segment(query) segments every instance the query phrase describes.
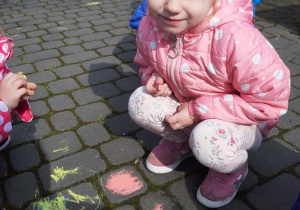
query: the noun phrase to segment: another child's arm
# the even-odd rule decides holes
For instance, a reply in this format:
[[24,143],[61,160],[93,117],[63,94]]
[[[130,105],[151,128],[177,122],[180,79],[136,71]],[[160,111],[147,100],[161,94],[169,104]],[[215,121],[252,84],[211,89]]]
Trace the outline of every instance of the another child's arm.
[[22,96],[28,93],[28,91],[26,87],[26,81],[22,76],[9,72],[3,79],[0,84],[0,97],[10,111],[18,106],[19,103]]

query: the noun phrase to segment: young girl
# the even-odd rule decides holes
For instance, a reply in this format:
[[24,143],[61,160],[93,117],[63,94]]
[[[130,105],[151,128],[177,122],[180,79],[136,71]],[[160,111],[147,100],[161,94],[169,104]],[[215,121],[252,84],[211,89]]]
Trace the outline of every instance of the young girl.
[[271,128],[277,124],[279,117],[287,112],[290,89],[290,73],[274,49],[258,30],[253,27],[252,18],[253,9],[251,0],[148,0],[147,17],[142,19],[137,32],[137,53],[134,61],[140,66],[139,72],[143,86],[134,91],[129,101],[129,113],[132,119],[142,127],[164,137],[148,156],[146,163],[147,168],[154,173],[166,173],[173,170],[187,157],[193,154],[200,163],[210,168],[208,175],[197,191],[197,199],[207,207],[216,208],[223,206],[231,202],[248,171],[248,155],[247,151],[256,149],[260,146],[263,136],[267,136]]
[[0,151],[4,149],[10,142],[10,138],[9,134],[12,129],[11,118],[10,113],[12,112],[16,114],[22,121],[27,122],[31,121],[33,117],[33,114],[29,105],[28,100],[30,96],[34,95],[34,90],[38,87],[33,83],[27,82],[26,77],[20,73],[18,74],[11,73],[5,62],[7,60],[12,56],[12,50],[13,42],[11,39],[0,36]]

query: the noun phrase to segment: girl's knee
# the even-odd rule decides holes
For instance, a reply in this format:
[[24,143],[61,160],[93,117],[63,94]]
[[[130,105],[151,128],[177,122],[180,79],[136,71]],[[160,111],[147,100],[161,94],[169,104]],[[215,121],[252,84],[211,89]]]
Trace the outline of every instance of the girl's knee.
[[238,147],[234,144],[230,144],[230,139],[229,139],[223,135],[223,130],[215,124],[219,121],[211,120],[207,120],[198,124],[193,130],[190,137],[190,146],[195,156],[200,163],[206,166],[222,173],[229,173],[235,170],[243,165],[247,161],[248,155],[246,150]]

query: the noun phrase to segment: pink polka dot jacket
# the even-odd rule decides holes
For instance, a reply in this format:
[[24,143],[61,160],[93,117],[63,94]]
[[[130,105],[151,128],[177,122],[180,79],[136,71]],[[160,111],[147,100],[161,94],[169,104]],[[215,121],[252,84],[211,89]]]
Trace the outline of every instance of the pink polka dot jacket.
[[[5,61],[10,59],[12,55],[12,50],[13,42],[11,39],[0,36],[0,72],[1,70],[0,79],[0,83],[6,74],[10,72],[10,71],[6,64],[5,65]],[[11,114],[6,105],[2,100],[0,97],[0,142],[7,138],[12,129],[11,116]],[[33,114],[28,102],[29,101],[23,101],[19,103],[18,107],[11,111],[19,117],[22,121],[27,122],[31,121],[33,118]]]
[[265,137],[278,122],[279,117],[287,112],[290,92],[290,72],[268,40],[252,25],[252,2],[248,0],[218,0],[215,14],[198,25],[178,35],[170,35],[161,30],[156,22],[147,11],[147,15],[142,19],[136,35],[137,53],[133,61],[140,66],[139,74],[144,86],[153,73],[157,73],[162,76],[171,88],[174,94],[180,102],[189,102],[189,114],[196,123],[206,119],[219,119],[230,122],[247,125],[256,124]]

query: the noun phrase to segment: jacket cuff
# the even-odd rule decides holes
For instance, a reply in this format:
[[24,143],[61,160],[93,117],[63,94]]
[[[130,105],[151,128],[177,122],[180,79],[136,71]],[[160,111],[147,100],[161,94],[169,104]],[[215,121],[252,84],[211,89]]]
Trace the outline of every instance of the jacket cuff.
[[202,120],[201,119],[198,112],[197,111],[197,105],[195,101],[196,100],[191,100],[189,103],[188,108],[189,114],[191,118],[194,122],[198,122]]

